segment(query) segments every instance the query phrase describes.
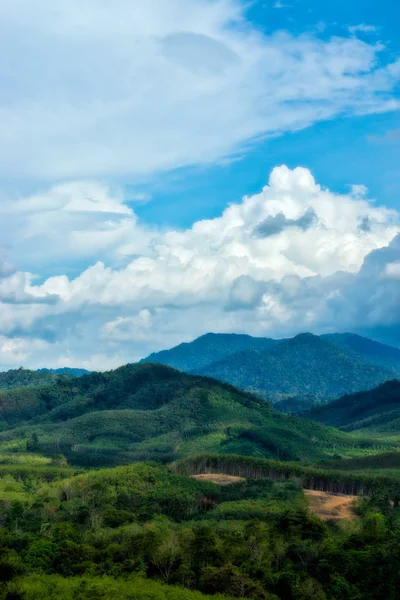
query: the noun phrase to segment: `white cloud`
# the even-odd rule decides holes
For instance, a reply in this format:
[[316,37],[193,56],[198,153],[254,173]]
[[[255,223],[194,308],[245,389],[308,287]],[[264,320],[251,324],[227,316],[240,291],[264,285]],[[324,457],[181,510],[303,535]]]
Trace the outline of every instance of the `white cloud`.
[[348,28],[349,32],[353,34],[362,33],[370,34],[378,32],[376,26],[364,24],[365,23],[362,23],[357,25],[351,26]]
[[[83,364],[104,368],[139,358],[160,347],[167,347],[209,331],[242,331],[257,335],[285,336],[305,329],[320,330],[348,328],[400,321],[397,275],[400,256],[400,213],[368,202],[365,187],[359,186],[348,195],[336,194],[319,186],[308,169],[281,166],[272,170],[268,185],[259,193],[227,207],[219,218],[195,222],[190,229],[161,231],[141,224],[119,194],[100,186],[97,190],[98,210],[81,212],[88,251],[96,259],[76,276],[60,275],[37,281],[31,273],[11,272],[0,277],[0,335],[13,339],[42,340],[47,344],[40,355],[21,351],[29,364],[52,366]],[[21,200],[17,208],[21,222],[43,220],[43,236],[47,220],[64,225],[63,235],[58,237],[56,253],[60,256],[70,250],[77,223],[64,217],[73,212],[74,198],[81,198],[81,185],[73,185],[62,203],[54,189],[41,195],[46,201]],[[114,241],[108,248],[109,263],[96,261],[100,247],[97,234],[109,220],[113,209],[119,218]],[[95,227],[90,228],[89,212],[94,218]],[[127,220],[129,227],[121,226]]]
[[282,32],[264,35],[245,19],[245,3],[237,0],[119,0],[111,4],[94,0],[58,0],[56,10],[51,0],[3,0],[0,4],[0,54],[11,58],[2,68],[2,99],[0,103],[0,178],[51,181],[120,175],[142,178],[163,170],[221,160],[244,148],[255,137],[273,135],[302,128],[315,122],[342,114],[357,114],[398,109],[394,91],[399,75],[397,62],[387,66],[379,60],[382,46],[359,40],[355,37],[321,40],[311,35],[293,36]]
[[353,196],[356,198],[363,198],[367,197],[368,192],[368,188],[365,185],[361,184],[354,184],[350,186],[351,194]]

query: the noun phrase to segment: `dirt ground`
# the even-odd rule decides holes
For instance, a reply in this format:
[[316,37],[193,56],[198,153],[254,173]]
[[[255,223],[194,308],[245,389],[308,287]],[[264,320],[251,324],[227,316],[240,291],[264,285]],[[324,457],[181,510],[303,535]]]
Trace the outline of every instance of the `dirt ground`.
[[211,473],[209,474],[202,474],[191,476],[195,479],[202,481],[209,481],[221,485],[227,485],[239,482],[244,480],[244,478],[235,476],[226,475],[226,474]]
[[[356,496],[329,493],[321,491],[307,490],[303,491],[309,502],[309,506],[311,511],[324,520],[329,520],[333,519],[340,520],[353,520],[358,518],[353,509],[353,502],[359,498]],[[221,485],[227,485],[239,482],[244,480],[244,478],[224,474],[211,473],[207,474],[200,474],[191,476],[195,479],[202,481],[209,481]]]
[[353,520],[358,518],[353,511],[353,502],[358,499],[357,496],[344,495],[340,494],[334,494],[320,491],[308,490],[304,490],[304,492],[309,501],[310,510],[324,520],[332,519],[343,520]]

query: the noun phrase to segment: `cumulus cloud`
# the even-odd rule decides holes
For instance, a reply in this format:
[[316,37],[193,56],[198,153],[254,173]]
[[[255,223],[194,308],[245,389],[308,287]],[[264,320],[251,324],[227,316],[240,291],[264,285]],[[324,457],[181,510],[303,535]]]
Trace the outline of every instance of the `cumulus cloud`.
[[[128,176],[141,179],[166,169],[215,162],[243,150],[252,139],[300,129],[316,122],[343,114],[360,114],[398,109],[395,87],[399,79],[399,61],[390,63],[382,45],[363,41],[354,36],[322,40],[312,35],[292,35],[282,32],[266,35],[245,19],[247,3],[237,0],[118,0],[114,4],[92,0],[58,0],[56,11],[51,0],[3,0],[0,4],[0,54],[11,58],[2,70],[2,97],[0,103],[0,177],[7,180],[42,181],[78,180],[90,177]],[[352,32],[366,31],[366,25],[357,25]]]
[[[88,208],[80,212],[89,250],[94,248],[93,257],[100,247],[97,235],[114,214],[118,214],[116,234],[108,248],[109,261],[94,261],[75,275],[58,275],[37,281],[32,273],[14,272],[0,279],[0,334],[11,340],[27,338],[27,349],[20,353],[31,364],[38,361],[49,366],[84,364],[104,368],[139,358],[160,347],[168,347],[209,331],[241,331],[257,335],[286,336],[303,330],[324,331],[335,329],[351,329],[400,322],[398,278],[400,259],[400,214],[368,201],[365,188],[361,193],[337,194],[318,185],[308,169],[281,166],[274,169],[261,192],[227,207],[219,217],[196,222],[186,230],[160,230],[142,224],[120,194],[105,187],[96,188],[98,210],[91,210],[93,198],[88,199]],[[37,217],[50,218],[64,226],[63,235],[57,238],[56,256],[69,251],[77,226],[75,220],[64,217],[75,213],[75,197],[83,198],[81,184],[75,185],[62,195],[52,189],[35,199],[21,199],[15,209],[30,227]],[[41,339],[45,345],[40,356],[29,353],[29,343]],[[120,227],[126,221],[130,227]]]

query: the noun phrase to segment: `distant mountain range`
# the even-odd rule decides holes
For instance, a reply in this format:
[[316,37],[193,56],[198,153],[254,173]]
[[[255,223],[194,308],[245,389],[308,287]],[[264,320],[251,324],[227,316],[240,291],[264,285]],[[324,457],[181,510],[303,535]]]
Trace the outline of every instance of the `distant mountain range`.
[[[151,355],[142,361],[165,364],[181,370],[208,376],[230,383],[238,387],[260,393],[266,398],[275,402],[278,409],[293,412],[301,410],[319,400],[325,401],[350,393],[370,389],[400,374],[400,349],[381,344],[354,334],[346,333],[318,336],[303,333],[291,339],[278,340],[231,334],[207,334],[189,343]],[[284,402],[291,397],[290,405]]]
[[188,343],[183,343],[171,349],[151,354],[140,362],[165,364],[182,371],[191,372],[195,372],[208,366],[214,362],[220,361],[231,355],[242,351],[253,350],[261,352],[267,352],[280,342],[277,340],[266,338],[259,338],[241,334],[222,334],[208,333]]

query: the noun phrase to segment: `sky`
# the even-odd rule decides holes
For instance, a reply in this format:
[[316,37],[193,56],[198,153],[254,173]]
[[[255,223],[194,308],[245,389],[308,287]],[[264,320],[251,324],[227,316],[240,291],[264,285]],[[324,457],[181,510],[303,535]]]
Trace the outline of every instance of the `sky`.
[[303,332],[355,331],[400,347],[400,4],[395,0],[253,0],[116,0],[112,4],[103,0],[1,0],[0,15],[0,369],[78,366],[100,370],[111,369],[211,331],[247,333],[258,336],[285,337]]

